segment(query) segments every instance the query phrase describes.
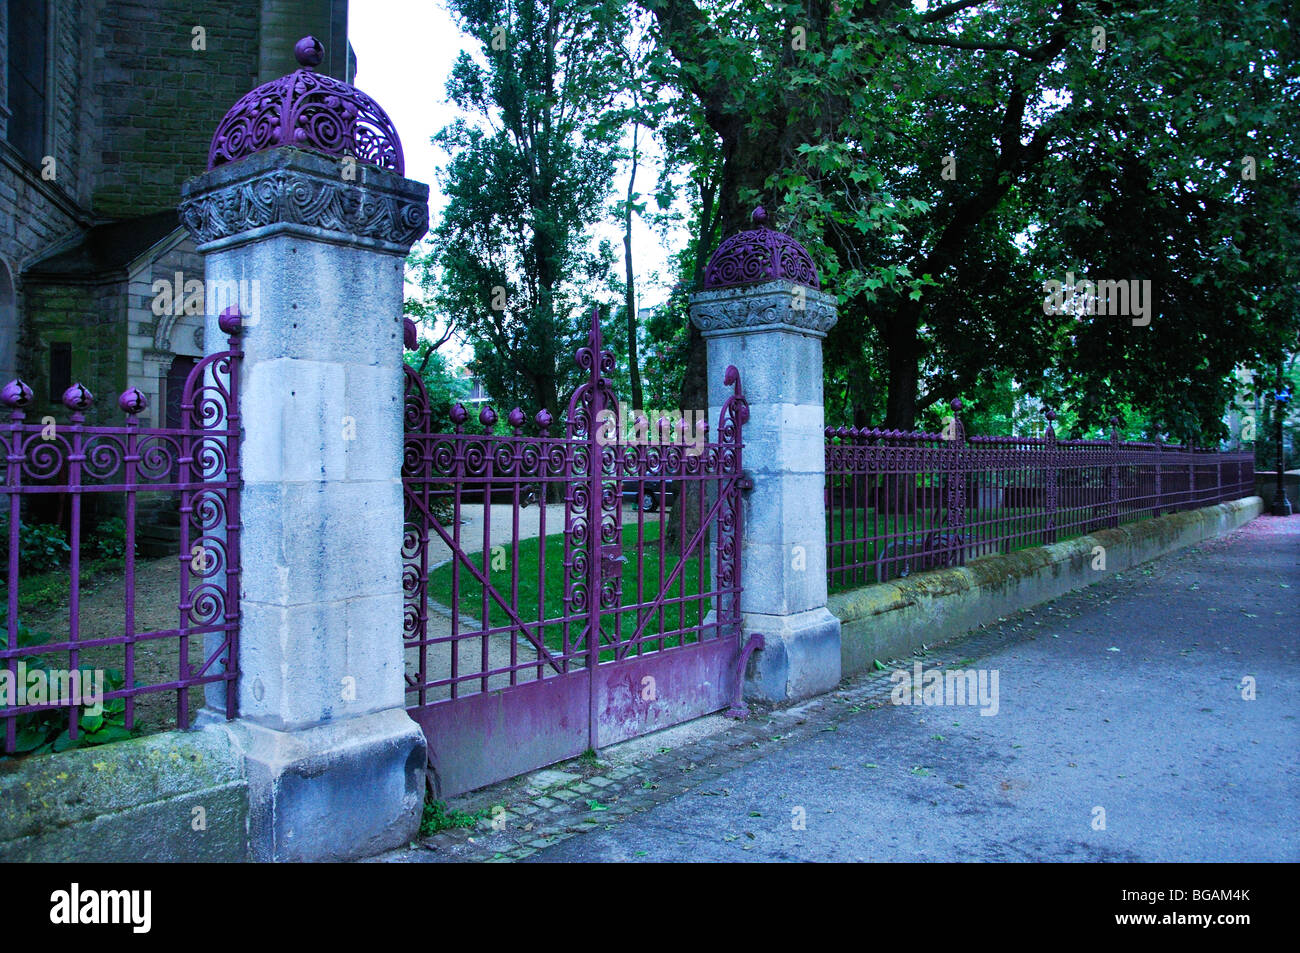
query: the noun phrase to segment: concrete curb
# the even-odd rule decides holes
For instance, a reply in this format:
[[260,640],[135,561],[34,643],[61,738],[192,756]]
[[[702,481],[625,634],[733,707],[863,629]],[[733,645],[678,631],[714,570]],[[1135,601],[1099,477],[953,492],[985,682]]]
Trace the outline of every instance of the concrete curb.
[[[868,670],[874,661],[909,655],[924,645],[933,646],[1012,613],[1098,581],[1106,574],[1123,570],[1200,541],[1235,530],[1264,512],[1263,499],[1253,496],[1230,502],[1156,518],[1050,545],[972,560],[965,567],[924,572],[908,578],[832,594],[827,608],[842,621],[842,667],[845,677]],[[1095,547],[1104,548],[1105,569],[1093,569]]]

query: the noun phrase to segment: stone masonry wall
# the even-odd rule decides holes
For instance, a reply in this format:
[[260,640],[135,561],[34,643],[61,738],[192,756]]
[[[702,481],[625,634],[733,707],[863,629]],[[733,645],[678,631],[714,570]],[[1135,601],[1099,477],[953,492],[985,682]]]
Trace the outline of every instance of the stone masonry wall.
[[[89,200],[91,171],[85,155],[85,137],[80,130],[91,107],[83,83],[86,49],[82,19],[85,12],[82,0],[68,0],[55,6],[52,20],[55,54],[52,89],[53,123],[46,131],[50,154],[55,161],[53,181],[42,179],[40,167],[31,165],[5,142],[0,143],[0,253],[16,277],[27,263],[47,251],[53,243],[72,236],[88,221],[79,206]],[[8,31],[0,22],[0,63],[6,62]],[[0,139],[8,131],[4,116],[0,112]]]
[[[212,132],[229,107],[256,84],[260,5],[256,0],[172,0],[160,14],[157,3],[143,0],[97,0],[96,54],[101,64],[96,72],[94,95],[101,105],[100,128],[96,144],[100,168],[91,204],[96,214],[123,217],[145,214],[175,206],[183,181],[204,171]],[[205,30],[206,50],[192,50],[193,28],[199,26]]]
[[172,311],[157,316],[154,312],[154,282],[161,279],[174,287],[177,272],[181,273],[181,289],[188,280],[204,281],[203,260],[196,250],[192,240],[187,237],[176,246],[162,253],[131,277],[128,285],[127,346],[126,376],[129,383],[138,387],[146,394],[150,404],[140,419],[144,426],[164,426],[166,422],[166,377],[175,355],[183,355],[199,358],[203,355],[203,331],[205,320],[202,314],[177,316]]
[[61,402],[61,394],[50,394],[48,359],[50,343],[60,341],[72,343],[72,380],[82,382],[97,397],[86,417],[88,422],[120,424],[123,416],[117,406],[117,397],[126,386],[125,320],[126,308],[125,283],[119,281],[99,284],[48,284],[29,288],[28,306],[42,317],[39,325],[25,327],[20,372],[33,389],[34,397],[28,416],[52,415],[60,422],[66,421],[68,412]]

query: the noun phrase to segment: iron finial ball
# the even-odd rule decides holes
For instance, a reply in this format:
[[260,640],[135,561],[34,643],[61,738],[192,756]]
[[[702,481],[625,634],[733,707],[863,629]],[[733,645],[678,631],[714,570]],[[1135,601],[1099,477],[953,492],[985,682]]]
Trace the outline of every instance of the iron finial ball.
[[728,288],[776,280],[786,280],[814,289],[820,289],[820,280],[807,250],[791,236],[767,227],[768,213],[759,205],[752,214],[753,229],[737,232],[723,240],[710,258],[705,270],[703,286],[705,290]]
[[497,414],[491,407],[485,405],[481,410],[479,414],[479,420],[482,425],[489,428],[494,426],[497,420]]
[[127,414],[133,416],[137,415],[147,408],[148,404],[146,395],[133,385],[123,392],[118,399],[119,408]]
[[62,395],[62,403],[72,411],[83,411],[91,406],[95,397],[82,383],[76,382],[69,387]]
[[457,402],[452,408],[450,412],[450,418],[453,424],[457,426],[464,424],[468,417],[468,413],[465,407],[461,403]]
[[311,69],[317,66],[323,61],[324,53],[324,46],[315,36],[308,35],[300,39],[294,46],[294,52],[297,62],[304,68]]
[[554,424],[554,419],[551,413],[544,408],[535,415],[535,421],[540,429],[544,431],[550,428]]
[[22,379],[17,378],[7,383],[0,391],[0,399],[6,406],[17,409],[29,404],[33,396],[33,391]]
[[955,412],[960,411],[964,406],[963,401],[959,398],[954,398],[950,403],[951,409]]
[[293,47],[300,68],[287,75],[262,84],[242,96],[226,113],[214,131],[209,149],[207,167],[211,170],[268,149],[290,146],[331,156],[352,157],[355,161],[405,175],[404,159],[399,137],[390,117],[374,99],[350,84],[314,68],[324,60],[324,46],[314,37],[306,36]]
[[237,336],[242,328],[243,316],[238,307],[232,305],[224,310],[218,318],[219,329],[228,336]]
[[519,407],[515,407],[509,413],[507,419],[509,426],[516,429],[522,427],[526,419],[524,412]]
[[418,332],[415,322],[409,317],[404,317],[403,334],[404,348],[408,350],[415,350],[418,345]]
[[1055,411],[1051,409],[1047,409],[1044,415],[1049,422],[1053,422],[1057,419],[1057,415]]

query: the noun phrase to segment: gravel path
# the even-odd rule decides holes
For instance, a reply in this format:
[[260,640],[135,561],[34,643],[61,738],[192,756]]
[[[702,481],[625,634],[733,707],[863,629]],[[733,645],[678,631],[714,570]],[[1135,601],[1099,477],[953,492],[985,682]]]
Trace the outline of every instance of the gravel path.
[[[136,631],[152,631],[176,628],[178,621],[179,561],[174,555],[157,559],[137,561],[135,585]],[[125,593],[124,573],[99,576],[92,590],[82,592],[79,619],[79,636],[85,639],[119,636],[124,633]],[[137,644],[135,652],[135,680],[147,685],[174,681],[178,674],[179,639],[171,638]],[[178,692],[174,691],[148,693],[138,698],[135,707],[137,725],[146,733],[170,729],[176,726]],[[50,632],[56,639],[66,638],[69,628],[68,608],[62,607],[31,615],[24,620],[33,630]],[[80,664],[98,668],[125,670],[125,646],[109,646],[80,652]],[[201,636],[191,636],[188,659],[194,664],[203,658]],[[202,688],[190,689],[190,717],[203,705]],[[46,657],[55,665],[66,664],[67,655]]]

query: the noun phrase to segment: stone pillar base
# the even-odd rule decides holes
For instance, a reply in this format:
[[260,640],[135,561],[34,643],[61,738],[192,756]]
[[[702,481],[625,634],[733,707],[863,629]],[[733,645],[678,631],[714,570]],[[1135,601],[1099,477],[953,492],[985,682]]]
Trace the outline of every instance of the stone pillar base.
[[825,606],[789,615],[744,613],[743,632],[761,632],[765,638],[765,647],[754,655],[746,674],[745,697],[777,702],[800,699],[834,690],[841,679],[841,622]]
[[426,745],[422,732],[403,710],[392,709],[292,732],[280,731],[242,720],[226,722],[205,717],[204,731],[226,732],[234,746],[244,756],[248,782],[250,855],[257,861],[294,862],[342,861],[366,857],[405,845],[417,837],[425,789]]

